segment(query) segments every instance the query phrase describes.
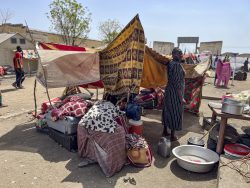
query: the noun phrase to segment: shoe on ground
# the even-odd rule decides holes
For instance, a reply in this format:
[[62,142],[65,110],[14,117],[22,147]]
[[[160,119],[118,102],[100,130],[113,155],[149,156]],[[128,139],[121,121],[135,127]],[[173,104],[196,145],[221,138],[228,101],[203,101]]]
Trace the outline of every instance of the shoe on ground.
[[17,89],[17,85],[14,83],[10,84],[15,88]]
[[80,168],[82,168],[92,164],[95,164],[96,162],[90,159],[86,158],[82,160],[83,161],[79,163],[78,166]]

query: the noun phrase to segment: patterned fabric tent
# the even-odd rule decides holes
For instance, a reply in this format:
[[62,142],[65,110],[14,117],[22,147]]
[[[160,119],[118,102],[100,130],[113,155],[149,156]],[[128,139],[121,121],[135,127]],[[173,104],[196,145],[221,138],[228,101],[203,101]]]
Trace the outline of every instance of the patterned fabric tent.
[[140,86],[146,88],[154,88],[166,86],[168,81],[167,69],[166,65],[171,59],[167,57],[163,56],[150,48],[146,46],[145,50],[144,59],[143,72]]
[[139,91],[142,74],[145,43],[144,31],[142,26],[138,15],[136,15],[129,23],[114,40],[105,49],[100,52],[100,69],[101,79],[104,83],[105,91],[113,95],[122,94],[127,93],[129,89],[134,88],[134,90],[130,93],[138,93]]
[[202,89],[206,76],[206,72],[209,68],[210,67],[210,63],[209,58],[203,58],[201,63],[193,65],[191,64],[184,64],[183,66],[186,72],[185,79],[185,85],[184,98],[186,102],[184,106],[185,111],[191,112],[196,114],[199,113],[199,109],[201,104],[202,94]]

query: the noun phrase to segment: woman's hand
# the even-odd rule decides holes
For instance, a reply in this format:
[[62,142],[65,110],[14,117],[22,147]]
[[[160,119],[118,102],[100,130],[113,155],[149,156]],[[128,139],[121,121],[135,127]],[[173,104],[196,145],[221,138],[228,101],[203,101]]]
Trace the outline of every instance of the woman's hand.
[[186,104],[186,101],[183,97],[182,102],[184,104]]

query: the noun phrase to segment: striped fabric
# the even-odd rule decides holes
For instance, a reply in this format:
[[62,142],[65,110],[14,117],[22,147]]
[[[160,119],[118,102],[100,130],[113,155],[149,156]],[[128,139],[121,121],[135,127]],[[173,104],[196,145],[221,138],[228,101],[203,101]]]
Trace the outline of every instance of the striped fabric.
[[93,131],[86,128],[82,126],[78,126],[77,136],[78,142],[78,153],[80,157],[86,157],[97,162],[100,166],[103,172],[107,177],[111,177],[117,172],[121,170],[123,166],[126,162],[126,158],[125,133],[123,126],[118,126],[115,131],[115,133],[105,133],[98,131]]
[[185,83],[184,80],[185,74],[184,69],[183,69],[181,64],[177,62],[173,61],[172,62],[168,64],[168,73],[169,77],[168,84],[165,90],[164,102],[162,118],[163,125],[168,127],[171,130],[180,130],[182,129],[183,109],[184,111],[183,105],[184,87]]

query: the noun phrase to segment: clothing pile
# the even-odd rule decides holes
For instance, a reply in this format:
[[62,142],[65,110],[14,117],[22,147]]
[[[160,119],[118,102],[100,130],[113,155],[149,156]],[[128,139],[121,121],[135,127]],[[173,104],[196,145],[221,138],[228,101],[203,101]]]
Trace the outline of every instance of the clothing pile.
[[62,119],[62,117],[66,115],[76,117],[80,117],[84,116],[86,112],[88,107],[90,104],[82,98],[78,96],[73,96],[75,95],[68,97],[62,101],[63,105],[59,108],[56,108],[51,111],[51,115],[54,120],[61,119]]
[[[70,151],[78,151],[79,156],[83,158],[84,164],[89,164],[98,163],[106,177],[112,177],[116,172],[120,171],[128,159],[134,165],[138,167],[143,167],[150,166],[152,161],[152,155],[149,147],[145,139],[140,136],[133,134],[128,134],[129,131],[127,121],[127,115],[133,114],[133,118],[140,119],[141,113],[139,113],[140,106],[134,102],[128,104],[124,111],[120,110],[121,106],[116,106],[110,102],[104,100],[93,103],[81,96],[74,94],[63,99],[59,98],[52,100],[53,106],[52,108],[47,102],[43,103],[43,114],[40,114],[41,119],[37,124],[44,128],[44,122],[46,122],[48,127],[48,133],[51,138]],[[140,154],[140,158],[136,159],[135,155]]]
[[70,151],[77,151],[77,127],[80,120],[85,114],[92,105],[92,102],[85,100],[85,95],[73,94],[75,95],[70,95],[66,97],[58,97],[51,100],[52,107],[49,102],[42,102],[41,113],[36,116],[37,120],[36,127],[38,131],[46,133],[55,141],[61,145],[65,148]]
[[126,158],[125,137],[126,133],[123,126],[119,125],[116,120],[116,119],[120,114],[119,110],[111,103],[107,101],[99,101],[92,106],[79,123],[77,134],[78,144],[78,152],[81,157],[85,157],[97,162],[106,176],[109,177],[120,170],[126,162]]
[[140,94],[135,97],[135,102],[141,106],[146,109],[152,109],[156,108],[161,109],[163,104],[164,94],[164,90],[161,88],[159,87],[155,89],[152,88],[148,89],[144,89],[140,91]]
[[57,106],[57,105],[62,103],[62,100],[58,97],[52,99],[50,100],[51,102],[51,106],[49,102],[50,101],[46,101],[42,103],[41,108],[41,114],[44,114],[48,111],[54,109],[52,108]]
[[140,91],[140,94],[135,97],[135,99],[136,103],[142,106],[143,108],[148,109],[152,109],[156,107],[157,103],[156,93],[155,92],[153,88],[149,89],[144,89]]
[[103,101],[97,101],[99,102],[95,103],[83,117],[80,122],[79,125],[91,130],[105,132],[110,133],[114,133],[117,126],[116,117],[117,117],[122,114],[121,113],[118,108],[114,106],[111,102]]

